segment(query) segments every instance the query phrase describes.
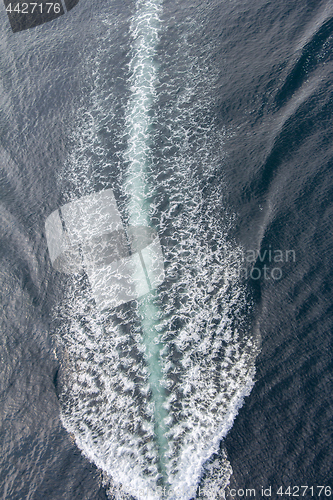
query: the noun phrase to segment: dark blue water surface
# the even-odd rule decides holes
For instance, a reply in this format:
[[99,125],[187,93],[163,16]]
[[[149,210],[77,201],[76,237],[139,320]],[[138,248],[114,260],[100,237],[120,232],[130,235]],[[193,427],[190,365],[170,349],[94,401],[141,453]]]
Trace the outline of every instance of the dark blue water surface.
[[[244,277],[252,306],[248,319],[254,332],[260,331],[261,349],[256,361],[255,384],[222,444],[233,471],[225,498],[242,498],[232,490],[255,488],[258,499],[262,488],[272,487],[272,498],[288,498],[276,494],[278,487],[313,485],[303,498],[318,497],[317,485],[333,486],[332,305],[333,130],[332,117],[333,4],[328,0],[275,0],[228,0],[208,2],[164,0],[161,32],[156,54],[159,74],[155,104],[150,112],[156,117],[151,147],[163,186],[163,154],[181,163],[182,153],[191,159],[193,178],[205,204],[218,185],[221,189],[223,210],[216,204],[214,217],[228,226],[228,239],[244,249]],[[70,14],[25,32],[12,33],[3,5],[1,9],[0,134],[0,279],[1,313],[0,346],[1,367],[0,442],[1,450],[0,497],[5,500],[92,500],[109,498],[102,472],[79,451],[72,436],[65,431],[60,420],[60,397],[66,377],[66,353],[57,347],[57,306],[63,302],[68,279],[51,269],[44,230],[45,218],[73,195],[78,196],[88,193],[87,178],[99,189],[111,186],[119,195],[126,138],[123,134],[125,109],[129,97],[130,21],[135,11],[135,2],[112,0],[81,0]],[[177,135],[173,130],[173,122],[178,124]]]

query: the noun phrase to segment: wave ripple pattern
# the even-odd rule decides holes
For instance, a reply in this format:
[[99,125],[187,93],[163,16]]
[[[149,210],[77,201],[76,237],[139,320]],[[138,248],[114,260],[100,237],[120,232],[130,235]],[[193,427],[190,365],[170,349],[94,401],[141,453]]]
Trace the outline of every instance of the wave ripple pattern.
[[[220,451],[220,442],[231,427],[238,410],[253,384],[255,359],[258,347],[256,339],[248,329],[246,317],[250,309],[247,290],[237,277],[238,262],[229,262],[225,255],[238,255],[227,237],[232,220],[223,205],[223,183],[210,184],[210,178],[221,165],[221,134],[205,118],[209,104],[205,91],[205,74],[196,74],[200,61],[181,68],[176,79],[165,78],[168,62],[161,69],[157,62],[157,46],[161,29],[161,1],[139,2],[131,26],[130,96],[124,111],[127,148],[123,155],[124,168],[122,190],[126,205],[120,207],[131,225],[146,226],[152,224],[158,229],[164,253],[166,279],[156,293],[103,314],[97,313],[85,274],[70,279],[66,299],[55,313],[62,319],[58,337],[62,362],[61,390],[62,422],[84,454],[104,471],[111,498],[189,500],[196,497],[200,483],[201,498],[220,498],[232,472],[225,453]],[[75,156],[83,158],[87,153],[87,126],[93,149],[103,158],[102,147],[94,137],[95,130],[109,118],[104,108],[105,95],[96,88],[94,92],[96,116],[82,129]],[[94,188],[82,172],[77,177],[77,192],[91,192]],[[104,171],[97,184],[109,188]],[[177,77],[183,90],[180,95],[176,91]],[[168,95],[168,105],[161,107],[164,96]],[[161,135],[167,139],[161,147],[158,142]],[[71,182],[75,184],[76,173],[72,171]]]

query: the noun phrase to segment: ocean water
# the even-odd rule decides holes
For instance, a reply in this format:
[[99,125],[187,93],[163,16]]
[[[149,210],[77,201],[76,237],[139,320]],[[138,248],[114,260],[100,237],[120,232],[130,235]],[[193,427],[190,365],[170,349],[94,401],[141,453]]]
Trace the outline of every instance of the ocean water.
[[[332,496],[332,265],[332,139],[332,77],[333,7],[329,1],[279,2],[236,0],[201,2],[81,0],[71,12],[51,22],[23,32],[12,33],[4,7],[1,11],[0,112],[1,135],[0,213],[1,377],[1,499],[150,499],[235,498],[287,498],[292,494],[308,498]],[[52,269],[45,233],[45,219],[63,204],[109,188],[113,189],[121,216],[127,224],[152,226],[157,230],[163,251],[165,280],[152,294],[101,314],[96,308],[86,274],[65,275]]]

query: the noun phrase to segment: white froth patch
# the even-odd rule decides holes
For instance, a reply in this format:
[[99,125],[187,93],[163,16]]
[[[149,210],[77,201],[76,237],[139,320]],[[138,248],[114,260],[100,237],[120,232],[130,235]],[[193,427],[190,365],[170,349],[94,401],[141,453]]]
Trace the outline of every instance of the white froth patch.
[[[232,471],[224,451],[211,463],[211,457],[218,453],[221,441],[231,427],[241,405],[253,386],[255,360],[258,349],[256,338],[246,330],[246,289],[232,272],[234,264],[225,260],[225,255],[238,253],[226,239],[233,217],[227,215],[223,199],[225,185],[214,185],[205,195],[202,188],[220,168],[224,154],[221,147],[224,132],[205,119],[212,105],[206,91],[211,83],[207,72],[201,70],[202,62],[186,52],[186,43],[175,51],[173,61],[166,59],[164,69],[158,68],[156,50],[161,28],[161,1],[139,1],[131,25],[130,97],[124,109],[127,149],[119,163],[123,189],[128,200],[127,217],[132,224],[148,224],[151,219],[159,230],[164,246],[166,280],[156,297],[147,298],[146,304],[134,303],[109,315],[98,316],[84,280],[76,276],[59,313],[64,322],[58,339],[63,348],[62,422],[84,454],[104,471],[111,497],[128,500],[130,495],[139,500],[188,500],[195,497],[199,484],[201,498],[221,498]],[[98,174],[99,168],[107,156],[96,131],[113,117],[113,111],[107,108],[101,89],[102,76],[98,75],[92,100],[95,113],[83,109],[80,124],[74,135],[76,145],[69,158],[71,184],[76,185],[74,198],[94,191],[95,180],[107,187],[109,180]],[[158,80],[165,76],[167,83],[157,90]],[[161,136],[167,138],[162,146],[158,146]],[[166,443],[165,455],[161,458],[161,448]],[[152,106],[155,110],[156,122],[151,117]],[[162,131],[153,132],[157,123]],[[154,147],[161,155],[154,158]]]

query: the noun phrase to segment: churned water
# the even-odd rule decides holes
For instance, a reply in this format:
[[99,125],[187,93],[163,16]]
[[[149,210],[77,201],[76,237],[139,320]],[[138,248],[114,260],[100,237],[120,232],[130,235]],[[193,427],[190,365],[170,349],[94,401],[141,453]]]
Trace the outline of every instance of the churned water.
[[[81,2],[68,15],[27,31],[12,34],[4,8],[1,15],[1,240],[1,398],[2,498],[143,499],[241,498],[247,492],[260,498],[270,489],[271,498],[288,496],[288,489],[308,485],[304,498],[318,497],[318,484],[329,497],[332,459],[331,338],[331,144],[332,7],[329,2],[236,2],[177,2],[154,0]],[[65,275],[52,268],[45,238],[45,219],[66,203],[112,188],[124,225],[150,227],[157,231],[163,252],[165,281],[144,297],[101,312],[96,306],[87,273]]]

